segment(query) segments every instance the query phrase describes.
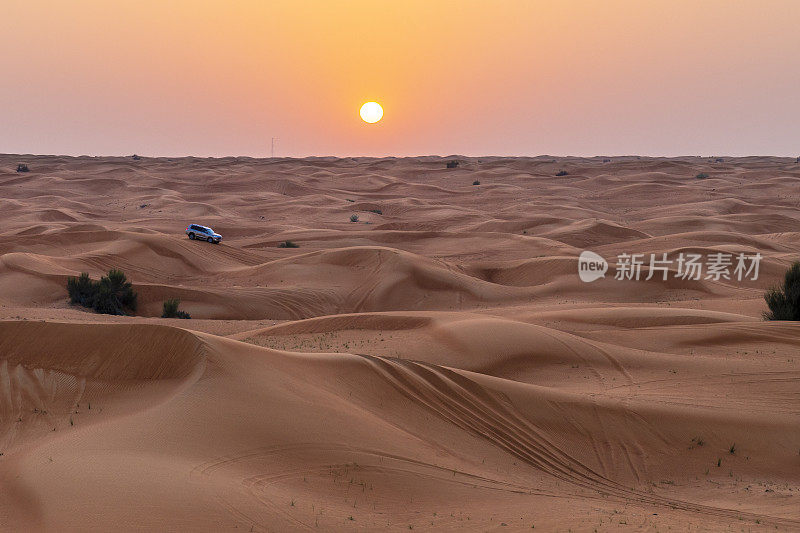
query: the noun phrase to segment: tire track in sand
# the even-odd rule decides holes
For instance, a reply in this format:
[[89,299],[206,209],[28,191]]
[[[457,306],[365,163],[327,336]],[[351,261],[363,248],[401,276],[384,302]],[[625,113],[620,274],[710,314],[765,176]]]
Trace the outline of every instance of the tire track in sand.
[[429,410],[446,421],[489,442],[537,469],[565,482],[608,496],[636,503],[654,505],[736,519],[745,518],[765,524],[800,527],[800,520],[768,516],[677,500],[629,488],[603,476],[560,449],[546,438],[531,422],[515,412],[508,401],[464,375],[451,369],[422,362],[356,354],[366,360],[376,373],[391,384],[405,397]]

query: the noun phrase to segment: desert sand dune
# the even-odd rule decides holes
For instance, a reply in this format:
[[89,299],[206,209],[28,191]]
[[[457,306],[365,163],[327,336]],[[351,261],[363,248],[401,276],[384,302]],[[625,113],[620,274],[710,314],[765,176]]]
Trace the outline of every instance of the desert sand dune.
[[[245,531],[456,530],[486,531],[721,530],[800,531],[800,325],[762,321],[763,294],[800,255],[800,165],[782,158],[553,158],[310,158],[306,159],[69,157],[4,155],[0,165],[0,530],[59,531],[153,530]],[[619,254],[762,254],[759,279],[678,279],[675,265],[649,280],[614,280]],[[97,279],[111,268],[123,269],[139,295],[137,317],[111,317],[68,305],[65,281],[83,271]],[[586,284],[578,276],[578,255],[588,248],[611,263],[605,278]],[[225,237],[220,245],[191,241],[182,233],[189,223],[208,224]],[[177,297],[193,320],[159,319],[163,300]],[[24,161],[32,172],[13,172]],[[287,239],[300,248],[278,248]]]

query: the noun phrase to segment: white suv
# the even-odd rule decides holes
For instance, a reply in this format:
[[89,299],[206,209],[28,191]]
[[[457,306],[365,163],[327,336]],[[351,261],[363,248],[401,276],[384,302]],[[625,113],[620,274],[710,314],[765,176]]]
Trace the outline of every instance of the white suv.
[[211,228],[204,226],[195,224],[191,224],[185,231],[189,238],[190,239],[206,240],[207,242],[217,244],[222,240],[222,236],[214,232]]

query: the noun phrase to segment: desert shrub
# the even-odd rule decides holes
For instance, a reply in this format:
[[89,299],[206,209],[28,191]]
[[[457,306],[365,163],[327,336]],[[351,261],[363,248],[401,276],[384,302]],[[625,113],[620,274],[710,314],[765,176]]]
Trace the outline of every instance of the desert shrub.
[[710,176],[706,173],[702,172],[695,176],[697,180],[698,179],[705,179],[709,177]]
[[111,269],[108,274],[100,279],[97,295],[95,299],[94,308],[97,312],[108,314],[124,315],[126,310],[135,312],[137,305],[137,295],[132,289],[132,285],[127,279],[123,272],[119,270]]
[[556,172],[556,176],[564,176],[568,175],[568,172],[564,170],[562,170],[557,173]]
[[373,213],[380,215],[382,215],[382,210],[378,209],[371,209],[366,211]]
[[18,164],[16,171],[17,172],[29,172],[29,169],[27,165],[25,164]]
[[480,181],[479,180],[475,180],[472,184],[474,186],[480,185]]
[[604,158],[606,159],[603,159],[603,163],[610,163],[611,161],[612,160],[608,158]]
[[796,321],[800,320],[800,261],[793,263],[785,274],[783,283],[781,286],[770,288],[764,296],[766,302],[769,310],[763,314],[764,320],[789,320]]
[[72,277],[68,278],[67,285],[68,294],[71,303],[87,307],[93,307],[96,290],[96,284],[89,277],[88,273],[84,272],[77,278]]
[[107,275],[101,278],[99,282],[95,282],[90,279],[87,273],[83,273],[77,278],[68,278],[67,283],[67,288],[71,303],[89,307],[102,314],[123,315],[135,312],[137,305],[137,295],[132,289],[132,285],[121,271],[112,269]]
[[299,245],[292,241],[288,240],[280,243],[278,245],[279,248],[299,248]]
[[139,160],[142,158],[139,155],[135,154],[133,154],[132,159],[135,160]]
[[164,301],[163,306],[162,318],[169,318],[190,319],[191,317],[186,311],[179,310],[180,300],[176,298],[172,298]]
[[457,168],[459,165],[459,161],[453,160],[447,162],[446,167],[449,169],[453,168]]
[[350,217],[350,222],[358,222],[359,218],[360,217],[356,214],[352,214]]
[[123,315],[125,314],[120,303],[118,301],[114,292],[109,284],[98,284],[94,295],[92,308],[97,312],[102,314],[119,315]]

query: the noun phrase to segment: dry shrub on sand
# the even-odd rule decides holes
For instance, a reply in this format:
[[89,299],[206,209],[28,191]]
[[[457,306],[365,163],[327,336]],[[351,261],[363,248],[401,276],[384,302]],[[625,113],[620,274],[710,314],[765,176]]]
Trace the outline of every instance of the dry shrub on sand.
[[800,320],[800,261],[793,263],[785,274],[782,286],[772,288],[765,294],[764,298],[770,310],[763,314],[765,320],[787,320],[796,321]]
[[113,269],[97,283],[90,279],[88,273],[82,273],[78,278],[70,277],[67,282],[67,289],[71,303],[94,309],[97,313],[116,315],[134,314],[137,306],[137,295],[132,289],[132,285],[121,271]]

